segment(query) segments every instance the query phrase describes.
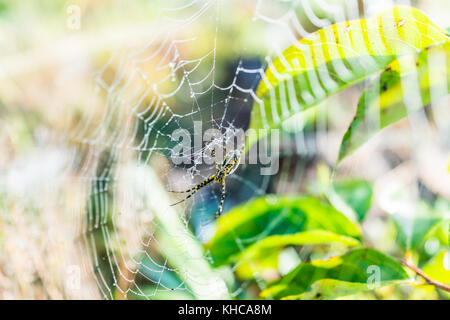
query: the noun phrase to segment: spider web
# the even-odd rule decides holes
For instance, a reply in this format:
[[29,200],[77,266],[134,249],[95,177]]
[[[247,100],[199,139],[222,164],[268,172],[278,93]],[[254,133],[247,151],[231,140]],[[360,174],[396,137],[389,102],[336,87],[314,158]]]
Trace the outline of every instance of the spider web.
[[[254,92],[268,63],[285,48],[317,29],[338,21],[373,15],[373,1],[274,1],[187,1],[155,2],[158,17],[139,46],[119,49],[96,74],[89,97],[90,114],[71,134],[70,140],[77,142],[81,153],[73,160],[90,190],[85,211],[79,224],[81,250],[89,251],[90,259],[85,271],[93,274],[100,292],[105,299],[128,298],[158,299],[195,298],[199,299],[240,297],[247,287],[255,285],[249,281],[235,283],[228,271],[213,270],[208,263],[212,258],[199,244],[208,240],[214,232],[214,223],[204,223],[217,209],[220,198],[220,188],[213,186],[201,189],[189,200],[175,207],[169,205],[181,198],[167,194],[167,190],[185,190],[203,181],[215,172],[210,151],[213,145],[222,143],[228,133],[247,128],[251,109],[256,98]],[[296,160],[290,157],[281,163],[280,176],[260,176],[257,166],[241,165],[237,172],[227,178],[227,196],[224,207],[224,213],[234,206],[251,198],[273,192],[292,193],[292,184],[303,176],[304,167],[298,166],[290,177],[286,176]],[[193,134],[197,129],[202,133],[211,128],[219,130],[223,135],[210,143],[192,144],[189,164],[174,164],[171,160],[177,141],[172,140],[172,132],[182,128]],[[282,149],[291,155],[313,156],[329,141],[307,140],[300,130],[294,134],[293,144]],[[377,1],[376,11],[394,5],[396,1]],[[317,119],[316,132],[327,132],[326,123]],[[256,286],[264,290],[264,276],[255,274]],[[209,157],[209,164],[201,160]],[[397,1],[405,5],[409,1]]]

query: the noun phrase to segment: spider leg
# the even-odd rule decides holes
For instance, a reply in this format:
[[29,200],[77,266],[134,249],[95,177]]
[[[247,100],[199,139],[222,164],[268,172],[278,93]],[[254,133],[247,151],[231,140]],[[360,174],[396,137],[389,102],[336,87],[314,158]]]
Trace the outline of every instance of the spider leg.
[[225,199],[226,193],[226,189],[225,178],[222,178],[221,182],[222,186],[221,193],[221,197],[219,206],[218,210],[215,215],[216,218],[218,218],[221,214],[223,210],[223,204]]
[[[178,193],[185,193],[190,192],[190,194],[188,196],[173,204],[170,205],[173,206],[174,206],[182,202],[183,202],[193,196],[197,191],[205,186],[211,182],[214,181],[215,175],[213,175],[207,179],[194,187],[185,191]],[[168,191],[171,192],[177,192],[175,191]]]
[[216,170],[219,170],[219,164],[218,166],[216,156],[215,149],[213,149],[211,153],[212,157],[214,157],[215,161],[215,164]]
[[191,197],[196,193],[194,192],[192,192],[192,193],[188,195],[188,196],[184,198],[179,201],[177,201],[177,202],[170,205],[170,206],[174,206],[185,201]]
[[199,191],[197,190],[203,187],[214,180],[215,176],[216,175],[214,175],[210,177],[197,185],[191,188],[184,191],[178,191],[168,190],[168,192],[175,193],[189,193]]

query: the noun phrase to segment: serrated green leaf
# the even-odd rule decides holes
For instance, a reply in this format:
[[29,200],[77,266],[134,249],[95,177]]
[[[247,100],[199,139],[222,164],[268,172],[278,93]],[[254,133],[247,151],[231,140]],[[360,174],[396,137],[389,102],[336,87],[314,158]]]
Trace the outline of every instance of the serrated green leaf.
[[[276,283],[262,292],[260,296],[268,298],[281,298],[291,296],[297,296],[311,290],[317,290],[320,285],[312,286],[316,281],[327,279],[332,279],[342,281],[350,284],[345,288],[340,291],[336,288],[327,287],[321,289],[324,295],[332,293],[334,298],[341,294],[348,294],[348,289],[362,289],[367,290],[368,286],[375,285],[380,285],[389,281],[403,280],[408,279],[408,275],[400,263],[395,260],[376,250],[372,249],[356,249],[344,255],[335,257],[328,260],[317,260],[307,263],[302,263]],[[378,274],[378,278],[373,278],[372,272],[375,270]]]
[[[272,129],[280,126],[282,122],[325,99],[329,95],[336,93],[353,84],[357,83],[382,70],[397,57],[404,54],[412,53],[419,49],[423,49],[431,45],[448,39],[447,31],[438,27],[427,18],[421,11],[414,8],[403,6],[397,6],[390,10],[384,12],[373,18],[348,21],[335,24],[321,29],[288,48],[270,64],[257,89],[255,103],[251,114],[250,129]],[[260,132],[247,138],[246,149],[263,136]]]
[[[329,205],[311,197],[277,196],[272,195],[255,199],[237,207],[227,214],[218,219],[217,230],[212,240],[206,246],[210,251],[213,261],[216,266],[235,260],[247,248],[269,236],[280,235],[292,235],[307,231],[322,230],[338,235],[356,239],[360,237],[359,227],[352,222],[340,212]],[[312,233],[297,236],[297,241],[320,241],[317,233],[314,237]],[[279,238],[275,240],[280,244],[284,241]],[[263,244],[270,244],[271,240],[267,241]],[[352,241],[345,238],[347,242]],[[334,242],[338,237],[333,238]],[[342,243],[344,238],[340,238]]]

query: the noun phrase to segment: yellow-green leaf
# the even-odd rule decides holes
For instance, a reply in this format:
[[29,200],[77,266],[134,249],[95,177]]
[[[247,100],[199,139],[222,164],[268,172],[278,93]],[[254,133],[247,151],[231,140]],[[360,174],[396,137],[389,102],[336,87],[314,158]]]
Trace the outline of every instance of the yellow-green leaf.
[[364,92],[359,100],[356,116],[344,136],[340,149],[338,162],[359,147],[371,137],[385,127],[424,107],[434,100],[441,98],[450,92],[450,40],[441,43],[430,46],[416,54],[405,56],[393,61],[381,75]]
[[[296,245],[310,245],[319,244],[340,243],[350,247],[354,247],[360,245],[360,241],[352,237],[336,234],[336,233],[324,230],[312,230],[293,234],[277,235],[269,236],[255,243],[246,249],[240,254],[236,256],[237,264],[245,264],[247,270],[262,272],[265,268],[270,269],[274,267],[274,262],[278,263],[278,255],[284,247]],[[266,258],[275,256],[277,259],[270,259],[271,263]],[[250,272],[246,271],[248,275]]]
[[407,283],[403,280],[385,281],[379,283],[375,286],[372,284],[342,281],[333,279],[321,279],[312,284],[311,290],[303,293],[284,297],[283,300],[329,300],[348,296],[363,292],[390,285],[397,285]]
[[[373,289],[392,281],[404,280],[408,279],[408,275],[401,264],[395,260],[376,250],[372,249],[355,249],[349,253],[326,260],[317,260],[307,263],[301,263],[294,269],[273,285],[261,292],[261,296],[265,298],[282,298],[286,297],[295,298],[300,298],[303,293],[310,291],[311,293],[302,297],[307,298],[335,298],[342,295],[354,294],[357,291]],[[340,281],[339,283],[335,282],[320,282],[314,286],[318,280],[331,279]],[[339,284],[343,284],[344,288],[338,287]],[[320,293],[318,297],[316,293]]]
[[270,251],[277,248],[281,248],[288,245],[296,245],[313,244],[326,243],[339,242],[349,246],[356,246],[360,244],[358,240],[354,238],[337,234],[336,233],[324,230],[312,230],[310,231],[306,231],[293,234],[283,235],[276,235],[267,237],[255,243],[245,250],[240,256],[242,257],[251,258],[260,254],[266,250]]
[[431,261],[426,264],[423,268],[424,273],[432,279],[441,282],[445,284],[450,285],[450,250],[446,249],[437,254]]
[[[392,9],[382,13],[372,18],[337,23],[319,30],[304,38],[288,48],[270,64],[257,89],[255,101],[250,120],[250,129],[270,129],[281,126],[282,122],[307,108],[316,104],[331,94],[341,91],[346,87],[361,81],[369,76],[382,70],[398,56],[414,52],[434,44],[448,39],[448,33],[431,22],[421,11],[414,8],[403,6],[397,6]],[[247,139],[247,148],[258,139],[262,137],[263,133],[258,132]]]

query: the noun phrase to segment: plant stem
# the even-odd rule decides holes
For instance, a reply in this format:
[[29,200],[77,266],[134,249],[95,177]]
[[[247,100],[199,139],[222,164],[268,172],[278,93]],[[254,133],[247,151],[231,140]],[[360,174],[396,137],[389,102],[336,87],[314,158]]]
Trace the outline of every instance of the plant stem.
[[405,266],[412,270],[418,275],[423,278],[426,282],[428,284],[435,286],[435,287],[445,291],[450,292],[450,286],[449,286],[438,281],[432,279],[427,275],[420,269],[411,263],[407,261],[401,259],[401,263]]

